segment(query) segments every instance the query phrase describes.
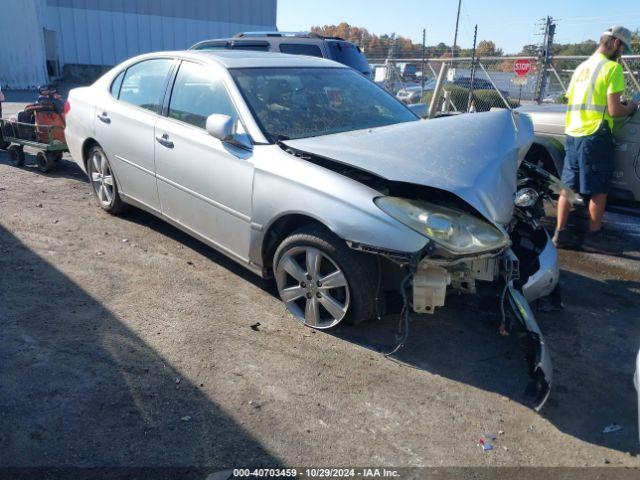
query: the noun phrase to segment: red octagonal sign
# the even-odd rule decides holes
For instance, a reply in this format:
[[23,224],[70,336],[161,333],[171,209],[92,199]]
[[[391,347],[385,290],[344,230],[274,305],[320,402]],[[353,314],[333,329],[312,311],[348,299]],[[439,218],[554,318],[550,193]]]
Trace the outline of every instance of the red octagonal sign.
[[531,61],[528,59],[519,59],[515,61],[514,66],[514,71],[517,75],[522,76],[526,75],[531,69]]

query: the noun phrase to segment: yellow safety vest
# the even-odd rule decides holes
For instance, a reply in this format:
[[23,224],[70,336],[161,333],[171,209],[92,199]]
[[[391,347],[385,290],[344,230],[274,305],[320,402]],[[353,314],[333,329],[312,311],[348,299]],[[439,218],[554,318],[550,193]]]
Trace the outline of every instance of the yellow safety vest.
[[597,52],[587,60],[578,66],[573,75],[566,95],[568,99],[565,128],[565,134],[576,137],[587,136],[596,132],[606,119],[610,127],[613,131],[614,121],[607,110],[607,95],[624,91],[624,76],[621,65],[609,59],[601,53]]

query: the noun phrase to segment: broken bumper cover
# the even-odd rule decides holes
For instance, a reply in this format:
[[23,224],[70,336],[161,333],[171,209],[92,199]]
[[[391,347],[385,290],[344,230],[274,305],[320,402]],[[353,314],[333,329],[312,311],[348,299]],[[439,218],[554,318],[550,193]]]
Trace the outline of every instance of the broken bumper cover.
[[548,295],[553,291],[557,284],[559,279],[559,266],[557,249],[553,244],[549,236],[545,233],[547,237],[547,243],[545,247],[538,257],[539,268],[528,280],[522,289],[525,298],[530,302]]
[[553,376],[552,366],[549,351],[533,313],[524,295],[517,290],[510,284],[508,290],[509,302],[518,324],[514,326],[518,330],[520,339],[523,344],[531,378],[532,378],[526,393],[533,408],[539,412],[549,397]]

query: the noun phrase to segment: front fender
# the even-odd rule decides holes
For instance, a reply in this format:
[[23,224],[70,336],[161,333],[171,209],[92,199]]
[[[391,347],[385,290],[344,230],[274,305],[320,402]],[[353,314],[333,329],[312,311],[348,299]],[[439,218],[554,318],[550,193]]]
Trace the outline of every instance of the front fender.
[[548,153],[556,169],[557,176],[560,177],[564,165],[565,149],[563,143],[557,139],[536,134],[531,147],[537,146]]
[[414,253],[425,247],[428,239],[391,217],[378,208],[373,201],[381,193],[353,179],[284,152],[277,146],[256,147],[253,198],[252,233],[250,252],[250,261],[262,266],[262,246],[270,226],[286,215],[299,214],[314,218],[346,241],[398,252]]

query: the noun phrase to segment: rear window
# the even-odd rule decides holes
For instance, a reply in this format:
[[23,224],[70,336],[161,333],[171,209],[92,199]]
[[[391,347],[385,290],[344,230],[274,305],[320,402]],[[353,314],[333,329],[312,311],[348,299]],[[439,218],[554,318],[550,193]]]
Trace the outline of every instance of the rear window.
[[323,57],[322,53],[320,49],[317,45],[300,43],[296,44],[288,44],[284,43],[280,45],[280,50],[282,53],[300,55],[304,55],[318,57]]
[[119,99],[130,104],[138,106],[151,111],[158,112],[160,108],[162,96],[164,92],[166,78],[173,63],[173,59],[151,59],[135,64],[127,69],[120,88]]
[[371,75],[370,67],[365,57],[353,43],[341,41],[327,41],[333,59],[356,70],[357,71],[367,76]]

